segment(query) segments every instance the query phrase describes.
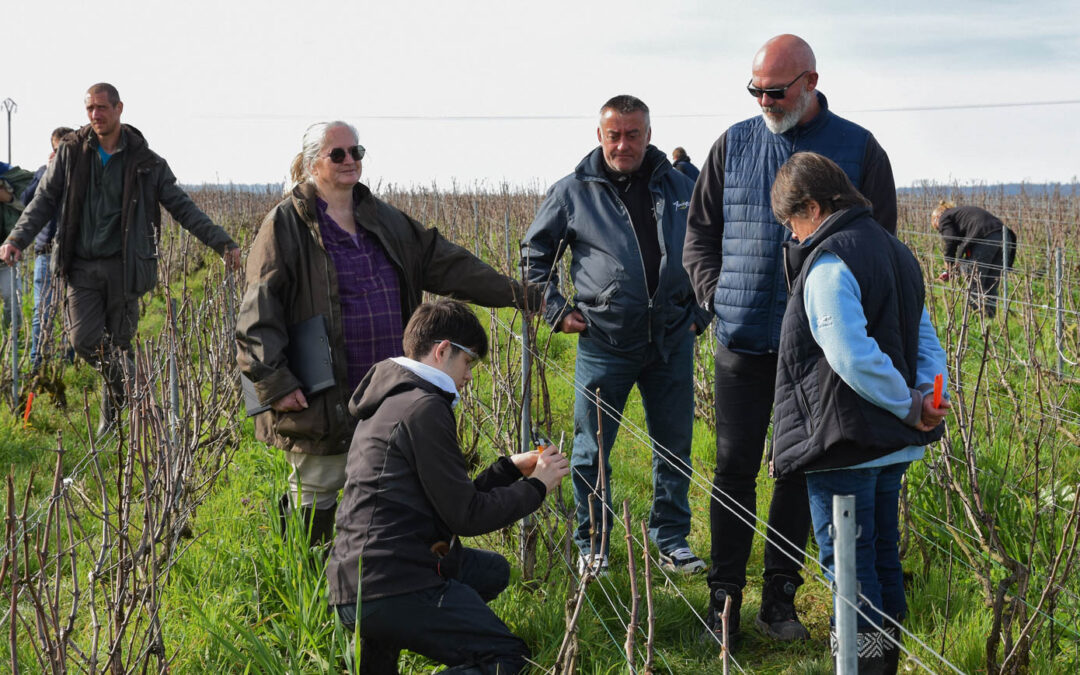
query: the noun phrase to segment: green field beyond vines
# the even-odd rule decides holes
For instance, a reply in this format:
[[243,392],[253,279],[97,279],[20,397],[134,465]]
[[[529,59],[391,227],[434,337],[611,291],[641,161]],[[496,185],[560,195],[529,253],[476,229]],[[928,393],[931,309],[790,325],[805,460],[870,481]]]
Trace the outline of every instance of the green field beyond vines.
[[[0,463],[5,469],[0,622],[10,658],[0,659],[1,672],[338,673],[345,669],[351,641],[326,605],[323,554],[278,536],[276,500],[285,490],[286,467],[280,453],[254,440],[252,424],[242,416],[230,330],[244,281],[225,277],[222,262],[169,221],[160,244],[162,287],[144,298],[137,351],[138,375],[123,433],[95,442],[99,378],[86,364],[65,362],[58,325],[44,369],[27,381],[29,330],[20,337],[21,398],[13,407],[10,332],[4,327],[0,371]],[[909,471],[902,500],[902,549],[910,607],[907,672],[1080,672],[1080,576],[1077,569],[1080,505],[1080,186],[1073,184],[1046,195],[929,185],[901,196],[899,235],[923,265],[928,306],[948,355],[953,406],[946,437]],[[569,646],[576,673],[654,672],[719,673],[724,671],[716,646],[700,641],[708,595],[704,577],[670,578],[653,566],[647,593],[642,527],[651,503],[651,457],[639,398],[630,401],[613,455],[612,574],[590,583],[570,639],[566,627],[579,589],[570,565],[567,525],[573,498],[566,480],[561,500],[549,498],[536,519],[535,564],[522,560],[517,527],[468,542],[505,553],[515,569],[511,587],[493,603],[495,610],[532,647],[535,672],[552,672]],[[505,271],[516,276],[517,244],[542,196],[532,191],[379,188],[384,198]],[[941,241],[928,222],[937,199],[950,196],[959,203],[982,205],[1019,234],[1018,261],[1006,280],[1008,302],[991,321],[968,309],[962,281],[941,282]],[[522,398],[520,315],[477,308],[495,343],[458,411],[461,441],[476,468],[519,448]],[[761,590],[761,537],[756,539],[742,616],[745,636],[733,655],[732,672],[831,673],[828,644],[831,597],[811,552],[797,606],[813,636],[810,642],[780,646],[761,637],[753,627]],[[532,422],[570,453],[575,340],[532,322],[535,337],[530,404]],[[712,337],[699,339],[695,379],[698,417],[694,431],[691,544],[707,560],[709,495],[715,441],[712,428]],[[205,188],[192,193],[202,207],[246,247],[277,194]],[[631,658],[625,648],[632,609],[631,563],[639,599]],[[399,665],[404,673],[432,671],[435,665],[409,653]],[[772,487],[762,471],[758,514],[766,514]],[[629,533],[623,523],[622,503],[628,504]],[[19,269],[28,282],[31,265]]]

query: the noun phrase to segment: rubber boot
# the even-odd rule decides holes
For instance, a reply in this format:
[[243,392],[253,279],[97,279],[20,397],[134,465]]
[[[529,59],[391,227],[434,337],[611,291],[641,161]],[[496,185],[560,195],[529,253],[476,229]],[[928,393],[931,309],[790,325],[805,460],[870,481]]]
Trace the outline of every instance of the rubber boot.
[[287,539],[287,526],[290,510],[290,498],[288,492],[280,497],[277,504],[278,510],[278,520],[279,532],[283,541]]
[[858,659],[858,672],[862,675],[883,675],[885,671],[884,635],[878,628],[865,632],[857,633],[859,654]]
[[107,382],[102,384],[101,391],[101,399],[99,413],[99,423],[95,432],[95,438],[100,441],[117,429],[118,421],[118,412],[111,389]]
[[885,629],[885,635],[883,646],[883,661],[884,665],[883,672],[886,675],[895,675],[898,673],[899,663],[902,652],[902,632],[898,626],[887,621],[888,625]]
[[[302,526],[307,533],[309,546],[317,546],[333,541],[337,504],[327,509],[318,509],[311,506],[300,507],[300,513],[302,520]],[[284,494],[279,498],[278,507],[279,524],[282,540],[288,540],[288,519],[292,509],[290,503],[290,494]]]
[[723,624],[722,619],[726,598],[731,597],[731,604],[728,620],[728,636],[730,644],[727,645],[728,651],[732,651],[740,632],[740,618],[742,599],[742,591],[736,584],[720,583],[712,583],[710,587],[710,600],[706,620],[707,628],[701,637],[702,642],[718,646],[723,645]]
[[802,580],[796,576],[781,574],[775,574],[766,579],[762,592],[761,608],[755,622],[759,629],[769,637],[782,642],[787,642],[810,639],[810,635],[807,629],[801,624],[796,613],[794,602],[796,591]]
[[99,424],[96,433],[99,440],[119,427],[120,410],[124,407],[126,400],[125,378],[135,373],[135,364],[130,355],[120,352],[116,352],[113,357],[100,368],[105,381],[101,390],[101,400]]
[[[861,675],[882,675],[886,672],[885,668],[884,635],[880,630],[875,628],[865,632],[857,632],[857,672]],[[838,672],[838,640],[834,629],[830,634],[830,649],[834,665],[834,672]]]
[[309,546],[317,546],[333,541],[337,504],[333,506],[327,509],[319,509],[311,507],[303,507],[304,523],[310,523]]

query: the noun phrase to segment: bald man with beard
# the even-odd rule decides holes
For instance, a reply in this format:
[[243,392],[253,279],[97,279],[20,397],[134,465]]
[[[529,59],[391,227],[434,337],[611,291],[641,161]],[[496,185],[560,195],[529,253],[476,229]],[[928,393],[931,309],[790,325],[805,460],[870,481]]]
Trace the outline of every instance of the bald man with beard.
[[[741,602],[754,530],[743,520],[756,513],[756,484],[772,410],[781,323],[788,298],[782,248],[791,235],[773,216],[769,194],[777,170],[796,151],[814,151],[838,163],[861,193],[873,203],[873,217],[893,234],[896,228],[896,194],[888,155],[867,130],[830,112],[826,97],[817,88],[819,77],[812,48],[796,35],[780,35],[769,40],[755,55],[747,89],[758,105],[761,114],[732,126],[718,138],[704,164],[690,203],[683,260],[699,303],[715,315],[718,342],[715,357],[716,459],[710,514],[711,538],[709,639],[721,640],[720,616],[728,596],[734,605],[728,633],[735,638],[739,634]],[[810,635],[799,620],[793,605],[811,522],[804,475],[798,474],[776,480],[768,520],[761,605],[755,623],[765,634],[781,642],[807,639]]]

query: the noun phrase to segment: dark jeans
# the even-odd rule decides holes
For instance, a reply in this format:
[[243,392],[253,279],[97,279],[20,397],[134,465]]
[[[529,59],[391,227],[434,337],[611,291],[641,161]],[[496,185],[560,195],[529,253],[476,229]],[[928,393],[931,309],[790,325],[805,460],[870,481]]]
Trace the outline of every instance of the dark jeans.
[[56,290],[57,281],[53,276],[50,269],[51,263],[51,253],[38,253],[35,259],[33,284],[34,294],[34,306],[31,326],[32,332],[30,356],[33,367],[37,368],[42,362],[43,342],[51,339],[53,322],[56,310],[59,303]]
[[[746,568],[752,546],[756,509],[756,481],[760,468],[773,404],[777,355],[753,355],[734,352],[718,344],[715,356],[716,463],[710,507],[711,563],[708,578],[710,584],[722,583],[745,587]],[[798,577],[810,528],[810,517],[804,473],[776,479],[768,519],[769,528],[764,553],[764,577],[780,573]],[[786,538],[793,546],[776,537],[774,531]]]
[[992,317],[996,313],[997,295],[1003,268],[1012,269],[1016,253],[1016,235],[1009,229],[1005,229],[1009,242],[1009,257],[1005,260],[1001,239],[1001,231],[988,235],[981,241],[974,243],[967,247],[962,262],[974,267],[969,293],[972,305]]
[[[497,553],[465,548],[458,577],[437,586],[412,593],[364,601],[360,611],[361,658],[360,673],[373,675],[396,674],[398,655],[402,649],[407,649],[452,667],[441,672],[512,675],[525,668],[530,652],[524,641],[514,635],[486,604],[499,595],[509,582],[510,567],[506,559]],[[336,605],[337,611],[345,627],[352,631],[356,618],[356,605]]]
[[906,614],[906,600],[903,587],[903,573],[899,555],[899,489],[908,464],[904,462],[881,467],[824,471],[807,474],[807,484],[815,534],[819,549],[819,559],[830,581],[835,581],[834,542],[828,531],[832,520],[833,495],[853,495],[855,499],[855,518],[859,534],[856,546],[856,569],[860,596],[857,608],[868,616],[857,615],[858,631],[863,632],[883,625],[881,613],[900,621]]
[[[10,267],[5,266],[0,269],[0,297],[3,314],[0,318],[0,324],[4,327],[10,327],[14,318],[13,335],[17,335],[19,327],[22,321],[22,314],[19,302],[19,285],[18,268],[14,266]],[[12,343],[17,345],[17,339],[13,339]]]
[[591,552],[588,496],[594,493],[596,502],[594,508],[597,547],[600,546],[603,518],[598,485],[600,454],[597,444],[597,414],[594,399],[597,388],[604,405],[615,412],[605,411],[603,418],[603,459],[607,483],[607,528],[610,533],[617,512],[611,511],[610,456],[619,428],[619,419],[612,415],[623,411],[628,397],[635,383],[641,395],[648,432],[652,439],[653,503],[649,518],[649,535],[662,553],[685,547],[692,523],[688,495],[690,482],[693,415],[693,335],[687,330],[666,336],[672,347],[666,362],[652,343],[634,354],[612,354],[586,335],[579,337],[575,369],[575,433],[571,464],[577,519],[575,541],[582,554]]

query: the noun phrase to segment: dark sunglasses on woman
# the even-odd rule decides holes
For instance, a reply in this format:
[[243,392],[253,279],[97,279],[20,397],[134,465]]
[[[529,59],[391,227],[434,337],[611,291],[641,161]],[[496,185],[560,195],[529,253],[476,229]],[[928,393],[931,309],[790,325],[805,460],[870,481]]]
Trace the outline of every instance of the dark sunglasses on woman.
[[326,155],[332,163],[339,164],[345,162],[346,152],[350,155],[353,161],[359,161],[365,156],[366,150],[362,145],[356,145],[346,148],[338,147],[334,148]]

